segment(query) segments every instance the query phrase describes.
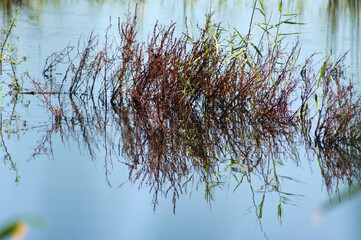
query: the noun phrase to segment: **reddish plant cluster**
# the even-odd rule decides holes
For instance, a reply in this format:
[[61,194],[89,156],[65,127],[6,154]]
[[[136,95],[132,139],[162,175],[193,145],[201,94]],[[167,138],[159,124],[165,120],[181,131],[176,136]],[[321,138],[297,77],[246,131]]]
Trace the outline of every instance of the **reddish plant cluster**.
[[222,158],[231,157],[246,165],[250,171],[258,166],[260,171],[273,158],[285,153],[286,142],[290,142],[297,128],[297,118],[291,108],[296,88],[299,81],[295,61],[298,49],[297,43],[288,55],[283,54],[279,45],[264,56],[256,51],[250,58],[234,57],[219,45],[222,41],[222,29],[220,25],[214,25],[208,15],[204,28],[199,28],[199,35],[197,39],[192,39],[186,34],[178,39],[174,37],[174,24],[168,27],[159,27],[156,23],[151,39],[146,43],[139,43],[136,39],[136,16],[119,26],[121,45],[120,66],[113,76],[112,80],[114,88],[111,101],[113,107],[118,115],[125,143],[124,154],[131,159],[130,168],[130,179],[149,186],[157,193],[166,181],[170,186],[174,190],[173,199],[182,191],[181,184],[192,169],[199,169],[203,180],[207,185],[206,189],[212,189],[211,185],[215,183],[213,178]]
[[[304,90],[302,96],[303,101],[301,109],[303,108],[300,120],[301,126],[307,126],[304,130],[304,134],[310,147],[314,149],[320,163],[321,170],[328,190],[331,191],[334,184],[338,185],[340,181],[346,180],[351,186],[354,179],[360,179],[361,167],[360,155],[361,151],[361,99],[358,95],[351,80],[345,82],[344,75],[343,56],[333,63],[327,59],[324,63],[317,79],[312,72],[313,68],[308,68],[308,74],[304,73],[303,77],[305,85],[304,89],[309,91]],[[309,108],[311,96],[315,98],[316,109],[313,114]],[[314,138],[311,138],[313,132]]]
[[[198,26],[199,36],[191,39],[188,33],[175,38],[175,23],[165,28],[156,24],[148,42],[137,41],[137,15],[118,23],[119,45],[107,35],[102,48],[98,47],[100,41],[92,33],[84,49],[79,51],[77,58],[71,59],[64,81],[70,77],[69,95],[72,102],[74,96],[80,96],[85,106],[87,98],[95,106],[94,96],[97,89],[101,100],[97,110],[104,108],[105,118],[96,113],[97,122],[94,126],[87,110],[85,118],[75,104],[71,104],[75,113],[67,124],[79,125],[89,150],[92,151],[90,136],[97,135],[89,132],[93,129],[103,132],[107,146],[115,140],[108,139],[106,127],[109,121],[109,102],[115,120],[120,127],[122,154],[129,160],[125,163],[130,167],[129,180],[150,188],[154,193],[154,205],[158,203],[158,193],[173,194],[173,203],[185,189],[185,184],[198,174],[200,182],[205,182],[207,199],[212,198],[212,189],[221,182],[220,165],[225,163],[234,172],[251,181],[250,174],[260,174],[264,180],[264,187],[281,194],[279,177],[276,170],[278,164],[282,166],[282,160],[286,155],[295,161],[299,160],[296,147],[302,140],[318,157],[327,187],[340,180],[359,178],[359,145],[361,133],[361,99],[355,97],[352,83],[343,84],[341,60],[334,64],[326,60],[320,71],[315,71],[310,57],[303,66],[296,65],[299,49],[298,42],[286,53],[279,42],[255,45],[249,42],[249,38],[240,38],[237,46],[232,46],[236,41],[224,44],[224,30],[220,24],[213,24],[209,15],[203,28]],[[67,54],[57,54],[62,57],[69,56],[69,47],[64,50]],[[234,49],[240,50],[236,55]],[[72,126],[68,129],[78,129]]]

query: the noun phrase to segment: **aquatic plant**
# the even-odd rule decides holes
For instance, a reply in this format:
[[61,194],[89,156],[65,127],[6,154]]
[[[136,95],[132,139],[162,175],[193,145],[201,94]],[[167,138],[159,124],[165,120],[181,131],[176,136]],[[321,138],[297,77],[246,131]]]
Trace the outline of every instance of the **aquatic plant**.
[[[128,181],[150,189],[153,194],[154,209],[158,202],[159,195],[172,195],[174,207],[179,196],[187,190],[187,184],[195,181],[197,186],[204,186],[206,200],[213,199],[216,187],[222,187],[231,176],[236,182],[235,191],[246,178],[254,198],[257,192],[261,198],[260,202],[254,201],[257,217],[261,220],[263,207],[267,194],[275,193],[279,200],[277,208],[278,218],[282,219],[283,206],[290,202],[290,197],[298,194],[282,191],[282,179],[293,179],[278,174],[278,170],[288,158],[299,165],[298,149],[304,145],[317,156],[328,190],[337,189],[338,182],[347,180],[349,184],[360,180],[358,143],[360,134],[360,98],[354,95],[353,81],[344,81],[342,58],[333,62],[328,57],[319,68],[312,61],[316,57],[312,56],[303,64],[298,63],[300,48],[297,41],[292,46],[284,45],[285,34],[280,27],[284,24],[294,24],[295,15],[282,14],[282,1],[279,1],[279,22],[272,24],[266,18],[264,23],[253,25],[252,20],[247,34],[243,35],[236,30],[229,31],[212,21],[212,14],[207,14],[204,26],[186,30],[183,36],[175,37],[175,22],[166,27],[156,23],[147,42],[137,41],[137,14],[129,14],[123,23],[118,18],[117,39],[110,33],[112,25],[107,29],[104,40],[92,32],[86,39],[79,42],[75,56],[70,46],[52,56],[44,68],[44,76],[57,65],[63,64],[67,68],[60,93],[66,86],[72,109],[70,116],[64,112],[39,145],[38,149],[33,156],[37,156],[55,129],[61,129],[62,136],[85,144],[91,158],[95,159],[95,149],[103,146],[105,150],[106,176],[111,170],[114,157],[129,167]],[[252,37],[252,32],[257,25],[262,31],[262,39],[256,43]],[[254,1],[260,4],[259,11],[264,14],[263,1]],[[53,104],[45,99],[45,105],[51,110]],[[256,185],[255,177],[262,179],[261,184]],[[189,30],[198,31],[193,38]],[[120,136],[114,141],[117,132]]]
[[18,50],[17,46],[10,43],[10,38],[16,25],[17,19],[18,10],[16,7],[15,12],[15,17],[9,20],[8,26],[3,25],[1,26],[4,38],[5,39],[1,39],[0,44],[0,76],[2,75],[4,66],[9,66],[10,68],[11,69],[6,69],[11,73],[8,73],[12,81],[13,82],[9,85],[16,91],[20,91],[21,87],[16,71],[16,67],[22,62],[26,60],[25,56],[20,58],[17,55],[17,50]]
[[[353,83],[351,80],[345,81],[344,76],[344,70],[343,62],[345,55],[333,63],[328,58],[324,61],[319,77],[315,78],[311,68],[303,70],[302,75],[305,84],[309,92],[303,91],[301,97],[302,101],[302,105],[300,109],[300,119],[302,127],[310,147],[316,154],[327,189],[331,191],[333,185],[346,180],[351,187],[355,178],[358,182],[360,178],[361,161],[359,161],[360,153],[361,133],[360,129],[361,123],[361,99],[358,95]],[[310,97],[314,103],[314,112],[309,107],[311,106]],[[312,133],[314,130],[313,137],[311,140]]]

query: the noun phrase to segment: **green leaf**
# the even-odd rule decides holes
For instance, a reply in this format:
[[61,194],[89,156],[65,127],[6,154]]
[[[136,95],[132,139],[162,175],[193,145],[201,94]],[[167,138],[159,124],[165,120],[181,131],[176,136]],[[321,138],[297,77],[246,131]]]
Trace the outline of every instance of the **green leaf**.
[[183,35],[193,42],[193,39],[188,35],[184,33],[183,34]]
[[259,214],[258,219],[261,219],[262,218],[262,214],[265,197],[265,194],[263,194],[263,197],[261,202],[259,206]]
[[298,35],[306,33],[307,32],[296,32],[292,33],[282,33],[279,35],[283,36],[294,35]]
[[274,161],[279,165],[284,166],[284,164],[283,163],[279,161]]
[[255,8],[262,14],[265,18],[265,14],[263,10],[259,8]]
[[[241,180],[240,180],[235,188],[234,188],[233,192],[237,190],[236,189],[240,186],[243,181],[243,179],[245,175],[242,175],[242,176]],[[234,178],[238,179],[236,177]],[[234,174],[234,176],[235,176],[235,175]],[[237,180],[237,181],[238,181],[239,180]]]
[[219,55],[219,45],[217,37],[213,34],[212,35],[213,37],[216,43],[215,42],[216,50],[217,55]]
[[264,12],[264,7],[263,0],[260,0],[259,3],[261,7],[261,8]]
[[284,24],[288,24],[295,25],[293,24],[300,25],[305,25],[305,23],[298,22],[294,22],[286,20],[287,21],[280,22]]
[[262,53],[260,51],[257,47],[258,46],[256,46],[251,42],[249,42],[253,47],[259,55],[260,56],[262,57]]
[[193,175],[191,175],[189,179],[183,183],[182,188],[184,188],[188,182],[189,182],[193,179]]
[[281,223],[282,223],[282,218],[281,220],[282,216],[281,202],[278,206],[277,216],[278,216]]
[[327,65],[329,59],[327,58],[322,67],[321,70],[317,85],[319,87],[320,86],[320,82],[322,78]]
[[282,0],[278,2],[279,12],[281,13],[282,12],[282,8],[283,2]]
[[293,18],[298,16],[301,14],[289,13],[288,14],[284,14],[281,16],[292,16]]

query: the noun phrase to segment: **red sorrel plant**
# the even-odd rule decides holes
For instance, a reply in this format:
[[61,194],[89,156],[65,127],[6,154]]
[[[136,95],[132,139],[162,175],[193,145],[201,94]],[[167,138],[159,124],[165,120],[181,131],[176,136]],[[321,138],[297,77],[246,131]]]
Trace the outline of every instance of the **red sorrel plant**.
[[[361,123],[361,99],[358,95],[351,80],[345,80],[343,61],[345,56],[343,56],[333,63],[328,59],[325,60],[317,78],[314,77],[310,78],[309,74],[313,75],[311,69],[304,70],[303,75],[308,92],[304,91],[302,95],[302,106],[300,110],[300,121],[303,126],[308,126],[303,132],[307,139],[307,141],[314,150],[317,156],[323,177],[328,190],[331,191],[334,184],[338,190],[339,181],[347,181],[351,187],[354,179],[359,179],[361,166],[359,159],[361,138],[361,133],[360,129]],[[306,109],[310,104],[311,95],[314,99],[315,110]],[[314,139],[311,139],[312,135],[311,131],[314,131]]]
[[[166,27],[156,23],[148,41],[142,42],[137,39],[137,14],[127,16],[126,22],[118,22],[118,38],[111,37],[109,26],[104,42],[99,40],[99,36],[91,33],[83,48],[79,43],[77,56],[72,58],[66,48],[55,63],[60,64],[68,55],[69,66],[63,81],[70,79],[68,91],[74,112],[68,124],[71,135],[76,136],[74,129],[79,129],[92,157],[92,149],[99,146],[94,136],[101,132],[104,136],[104,146],[110,146],[116,156],[122,155],[126,159],[125,163],[129,168],[129,181],[139,183],[140,187],[148,187],[154,194],[154,207],[158,202],[159,194],[172,195],[174,206],[177,198],[186,190],[186,184],[198,177],[200,183],[204,183],[207,199],[213,199],[215,187],[222,186],[225,172],[229,170],[237,183],[235,190],[246,178],[254,194],[256,191],[252,176],[256,176],[263,180],[261,187],[262,199],[259,204],[254,203],[260,220],[266,193],[273,192],[279,196],[278,215],[281,220],[282,207],[292,193],[282,191],[281,179],[293,179],[279,175],[277,169],[283,165],[284,159],[292,159],[296,164],[300,163],[296,146],[304,143],[317,154],[326,185],[330,186],[333,179],[359,180],[359,152],[361,99],[355,96],[352,82],[343,82],[341,74],[343,67],[340,60],[333,64],[328,58],[318,71],[312,63],[313,55],[302,65],[297,64],[300,49],[298,41],[290,48],[282,42],[285,36],[279,27],[283,24],[295,24],[292,20],[296,15],[282,14],[282,0],[279,6],[280,18],[276,24],[265,22],[259,25],[264,32],[259,42],[252,42],[252,24],[246,36],[242,36],[238,31],[228,32],[219,24],[212,23],[212,15],[207,15],[204,27],[197,26],[198,37],[190,37],[189,31],[179,37],[175,36],[175,22]],[[121,136],[118,145],[108,138],[107,127],[110,115],[115,120]],[[94,108],[97,121],[90,117],[86,102],[96,106],[93,96],[98,96],[101,104]],[[79,96],[84,106],[78,107],[75,100]],[[259,11],[264,14],[263,1]],[[103,108],[104,117],[97,112]],[[113,114],[108,114],[110,105]]]

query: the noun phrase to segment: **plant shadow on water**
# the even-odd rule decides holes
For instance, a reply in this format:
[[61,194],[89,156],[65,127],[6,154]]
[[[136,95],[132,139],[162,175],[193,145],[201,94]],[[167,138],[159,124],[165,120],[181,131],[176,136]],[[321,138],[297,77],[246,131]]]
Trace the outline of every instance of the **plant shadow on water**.
[[[360,181],[361,99],[356,96],[352,81],[345,80],[343,57],[334,62],[329,58],[324,59],[322,66],[317,71],[312,56],[302,66],[296,62],[301,48],[297,42],[287,51],[281,44],[284,37],[279,33],[279,25],[263,25],[264,38],[256,43],[251,41],[252,26],[247,36],[242,36],[238,31],[230,32],[211,20],[211,14],[207,15],[205,25],[197,28],[198,36],[194,38],[189,31],[179,38],[174,37],[175,23],[165,27],[156,24],[148,42],[138,42],[136,38],[137,15],[127,17],[127,21],[118,23],[119,38],[114,39],[109,26],[104,40],[92,32],[83,47],[79,40],[77,56],[72,56],[72,46],[50,56],[44,69],[44,75],[49,74],[56,65],[66,65],[67,69],[62,85],[56,94],[29,76],[36,90],[31,93],[38,96],[53,116],[53,124],[38,143],[32,158],[44,153],[51,154],[51,138],[53,133],[59,133],[63,141],[72,140],[85,147],[92,159],[96,159],[97,148],[105,151],[106,177],[117,161],[129,167],[129,178],[118,186],[128,182],[139,184],[139,188],[148,188],[153,195],[153,205],[155,211],[160,196],[171,196],[175,213],[177,200],[194,182],[198,186],[204,186],[206,201],[214,199],[215,189],[227,185],[230,175],[236,182],[235,191],[245,178],[253,195],[255,211],[261,224],[263,204],[268,194],[276,194],[278,200],[277,213],[281,222],[283,205],[290,203],[290,196],[299,197],[298,193],[282,191],[282,179],[292,179],[292,176],[279,176],[278,171],[286,161],[293,161],[296,166],[302,163],[298,153],[303,148],[308,151],[310,159],[317,158],[323,178],[329,192],[338,191],[338,185],[346,180],[350,186]],[[255,195],[261,196],[259,203]],[[65,91],[69,98],[61,93]]]

